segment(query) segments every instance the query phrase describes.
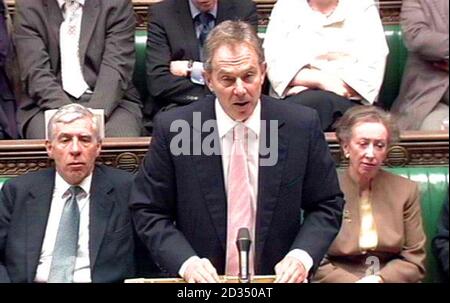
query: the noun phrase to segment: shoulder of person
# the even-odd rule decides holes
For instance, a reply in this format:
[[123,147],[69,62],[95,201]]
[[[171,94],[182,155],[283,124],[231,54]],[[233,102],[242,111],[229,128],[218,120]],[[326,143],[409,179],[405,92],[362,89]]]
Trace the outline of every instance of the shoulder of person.
[[191,125],[194,118],[194,114],[199,116],[203,120],[205,116],[204,112],[213,110],[214,112],[215,97],[211,96],[207,96],[191,103],[187,105],[181,106],[176,106],[167,110],[163,110],[159,112],[155,115],[154,121],[155,125],[163,126],[161,127],[165,128],[170,127],[174,122],[179,121],[184,121]]
[[135,176],[131,173],[127,171],[117,168],[111,167],[104,165],[96,165],[95,169],[96,169],[100,170],[102,174],[103,174],[107,177],[109,182],[121,184],[126,184],[133,181],[134,177]]
[[417,182],[411,180],[405,177],[390,172],[383,169],[382,168],[379,172],[379,177],[383,179],[386,183],[390,184],[393,187],[402,188],[406,189],[407,188],[414,188],[418,186]]
[[318,118],[316,111],[308,107],[288,101],[276,99],[268,96],[264,96],[261,98],[262,106],[268,106],[270,114],[272,119],[282,118],[289,123],[306,123],[308,124]]
[[9,179],[4,183],[3,187],[17,187],[21,189],[29,188],[37,184],[41,184],[45,178],[54,178],[55,172],[55,168],[44,168],[46,169],[41,169],[37,171],[31,172],[26,173]]
[[[233,4],[240,7],[241,9],[242,7],[249,8],[256,8],[256,5],[254,1],[250,0],[231,0]],[[229,0],[221,0],[224,1],[231,1]]]
[[[149,5],[149,11],[153,13],[156,15],[149,17],[151,18],[156,18],[160,17],[159,14],[163,13],[170,13],[170,14],[174,13],[177,8],[181,5],[185,5],[187,4],[181,2],[186,2],[188,1],[172,0],[166,0],[158,2]],[[155,12],[159,13],[155,14]]]

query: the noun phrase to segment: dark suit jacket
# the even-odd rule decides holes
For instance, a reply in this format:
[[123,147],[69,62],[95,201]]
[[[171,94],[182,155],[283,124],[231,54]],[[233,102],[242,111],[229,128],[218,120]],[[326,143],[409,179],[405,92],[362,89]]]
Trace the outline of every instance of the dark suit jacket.
[[[33,282],[36,273],[44,237],[53,193],[55,174],[55,169],[47,169],[32,173],[29,173],[7,181],[0,192],[0,282]],[[94,171],[90,195],[89,245],[91,276],[93,282],[118,282],[134,275],[134,264],[133,253],[134,249],[133,232],[128,204],[130,188],[133,176],[126,172],[104,166],[97,166]]]
[[[217,130],[200,133],[201,124],[193,122],[193,112],[200,113],[202,122],[215,119],[214,98],[206,98],[192,104],[161,113],[156,116],[154,136],[143,164],[135,180],[130,200],[133,218],[138,234],[150,250],[156,263],[170,274],[176,274],[184,262],[193,255],[208,258],[220,273],[224,273],[225,266],[227,219],[227,206],[222,167],[221,155],[172,155],[170,148],[171,140],[178,134],[169,131],[173,120],[186,121],[184,129],[194,133],[190,136],[219,140]],[[339,186],[335,168],[316,113],[312,110],[302,106],[274,100],[268,97],[262,97],[261,120],[278,120],[278,160],[275,166],[259,166],[259,186],[256,222],[256,251],[255,274],[273,274],[275,265],[291,250],[297,248],[305,250],[313,258],[314,266],[318,265],[340,228],[343,199]],[[301,210],[304,210],[304,220],[301,226]],[[193,143],[187,144],[192,149]],[[266,128],[271,124],[267,121]]]
[[[202,98],[207,95],[209,91],[206,87],[192,83],[189,78],[175,76],[170,73],[170,62],[174,60],[189,60],[200,61],[199,46],[191,13],[188,0],[167,0],[149,7],[149,16],[146,61],[147,85],[150,97],[143,108],[147,118],[161,108],[172,104],[184,105]],[[257,19],[256,6],[252,0],[219,0],[216,24],[226,20],[235,20],[239,19],[249,22],[257,28]]]
[[439,261],[441,267],[443,272],[444,272],[445,276],[444,276],[447,281],[449,280],[449,205],[448,195],[443,207],[440,221],[438,225],[438,231],[437,235],[433,238],[432,242],[433,252]]
[[[137,92],[132,83],[132,78],[135,61],[135,48],[134,44],[135,24],[135,18],[131,0],[90,0],[85,2],[81,26],[79,50],[84,79],[94,92],[90,99],[85,105],[92,108],[104,109],[107,119],[118,105],[140,117],[140,103]],[[15,40],[21,73],[22,85],[26,95],[20,102],[18,117],[21,127],[40,110],[55,109],[72,102],[70,97],[63,91],[61,77],[59,39],[59,29],[63,20],[63,16],[56,0],[16,0],[15,31]]]
[[[10,39],[7,49],[6,57],[4,59],[3,65],[0,66],[1,70],[0,81],[5,81],[4,85],[7,85],[9,89],[5,97],[5,92],[0,92],[0,111],[0,139],[17,139],[19,136],[17,128],[15,96],[19,96],[19,81],[17,61],[16,62],[14,46]],[[0,18],[5,18],[6,22],[6,30],[9,37],[11,36],[12,25],[10,16],[8,13],[6,2],[5,0],[1,0],[1,4],[4,8],[4,14],[0,15]]]

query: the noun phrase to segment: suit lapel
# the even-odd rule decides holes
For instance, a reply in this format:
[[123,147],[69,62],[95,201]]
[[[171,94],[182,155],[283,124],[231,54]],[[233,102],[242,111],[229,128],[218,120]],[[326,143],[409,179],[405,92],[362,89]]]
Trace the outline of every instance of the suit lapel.
[[184,41],[185,45],[185,50],[184,58],[192,58],[197,61],[200,59],[199,46],[194,24],[192,19],[192,15],[189,6],[189,2],[184,0],[178,0],[177,5],[177,11],[180,28],[182,28],[183,35],[179,37]]
[[51,52],[51,50],[55,50],[55,52],[51,54],[52,62],[52,66],[55,66],[55,70],[58,70],[59,54],[60,54],[59,49],[60,37],[59,35],[61,23],[64,21],[62,12],[56,0],[44,0],[44,3],[48,19],[49,44],[50,44],[49,48]]
[[79,54],[80,58],[80,65],[83,66],[84,64],[85,53],[86,53],[89,42],[90,41],[94,30],[97,24],[96,21],[100,12],[100,9],[98,0],[90,0],[85,2],[85,4],[83,8],[83,12],[81,25],[80,38],[79,50],[80,50]]
[[[275,119],[271,113],[277,109],[272,108],[272,104],[266,103],[263,98],[261,101],[261,118],[262,122],[261,127],[260,157],[259,166],[258,199],[256,222],[256,234],[255,245],[256,259],[255,266],[259,269],[261,254],[264,248],[266,239],[268,234],[273,214],[278,202],[278,195],[287,157],[288,135],[286,132],[286,127],[283,127],[285,123],[281,119],[277,118],[278,134],[278,159],[275,165],[264,165],[263,159],[268,157],[262,156],[262,149],[263,145],[269,146],[276,143],[270,135],[270,120]],[[265,141],[263,135],[264,127],[267,139]]]
[[[198,169],[197,174],[207,208],[209,212],[217,235],[224,250],[226,249],[226,238],[227,228],[226,224],[227,206],[222,167],[222,159],[220,153],[210,156],[206,155],[202,152],[200,156],[192,156],[197,166],[203,168],[199,170]],[[214,109],[214,103],[213,99],[207,99],[209,101],[202,112],[202,121],[212,120],[216,121]],[[217,123],[216,126],[212,132],[203,133],[200,128],[193,125],[193,132],[197,134],[201,133],[202,142],[204,142],[205,138],[210,136],[214,136],[216,142],[220,142],[217,130]]]
[[38,185],[35,186],[29,189],[29,199],[26,203],[26,233],[27,237],[26,241],[27,267],[27,276],[28,282],[32,282],[34,278],[39,261],[48,220],[54,186],[55,174],[55,170],[51,169],[44,173]]
[[112,209],[115,204],[115,197],[111,193],[113,190],[113,186],[109,183],[106,174],[105,176],[100,167],[96,167],[93,174],[91,187],[90,204],[89,227],[89,244],[90,264],[91,272],[94,267],[106,230]]
[[217,19],[216,24],[216,25],[222,22],[231,18],[235,17],[235,15],[234,4],[230,3],[232,2],[227,0],[218,1]]

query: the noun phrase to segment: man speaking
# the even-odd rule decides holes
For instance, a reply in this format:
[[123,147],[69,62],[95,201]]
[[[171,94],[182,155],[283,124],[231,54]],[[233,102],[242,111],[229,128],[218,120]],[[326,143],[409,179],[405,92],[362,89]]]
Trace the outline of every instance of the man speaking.
[[[135,180],[130,201],[132,215],[138,234],[151,252],[157,264],[169,274],[179,275],[189,282],[219,282],[219,274],[237,276],[239,271],[239,259],[236,241],[239,228],[248,228],[254,243],[250,252],[250,272],[259,275],[276,274],[276,282],[304,282],[317,266],[340,228],[343,203],[343,197],[338,184],[335,168],[316,113],[308,108],[275,100],[260,95],[266,69],[260,42],[251,26],[241,21],[226,21],[214,28],[207,39],[205,47],[205,79],[209,88],[217,96],[204,99],[184,107],[161,113],[156,118],[152,142],[143,164]],[[185,147],[179,149],[178,141]]]

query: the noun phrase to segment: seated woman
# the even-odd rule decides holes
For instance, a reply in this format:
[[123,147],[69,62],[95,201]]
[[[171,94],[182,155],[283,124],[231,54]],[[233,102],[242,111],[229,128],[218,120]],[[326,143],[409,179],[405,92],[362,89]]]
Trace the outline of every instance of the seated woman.
[[264,46],[269,78],[272,89],[271,94],[276,97],[299,103],[313,108],[318,111],[324,131],[330,130],[334,122],[350,107],[359,104],[373,104],[377,99],[383,79],[387,56],[389,52],[378,10],[373,0],[278,0],[274,6],[264,41]]
[[418,187],[415,182],[379,169],[386,157],[389,146],[395,140],[397,131],[389,115],[382,110],[372,106],[356,106],[347,111],[338,123],[336,134],[346,158],[349,159],[349,167],[338,176],[346,201],[341,229],[315,274],[313,281],[327,282],[418,282],[423,279],[425,272],[424,264],[425,258],[425,235],[423,230]]

